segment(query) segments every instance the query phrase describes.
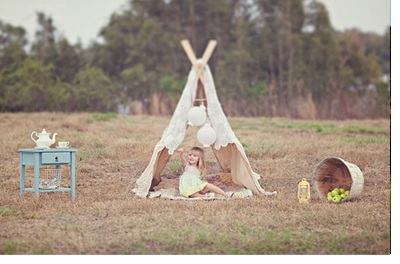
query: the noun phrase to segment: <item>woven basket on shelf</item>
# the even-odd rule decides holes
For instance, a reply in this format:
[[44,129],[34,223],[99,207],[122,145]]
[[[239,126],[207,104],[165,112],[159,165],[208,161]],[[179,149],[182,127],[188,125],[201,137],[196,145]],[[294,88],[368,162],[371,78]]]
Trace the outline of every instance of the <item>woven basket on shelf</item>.
[[359,167],[340,158],[336,157],[331,157],[325,159],[316,167],[314,179],[314,186],[321,198],[326,199],[327,193],[331,191],[335,188],[343,188],[350,191],[347,197],[341,201],[346,201],[351,200],[361,195],[363,189],[364,183],[364,179],[363,174],[359,168]]

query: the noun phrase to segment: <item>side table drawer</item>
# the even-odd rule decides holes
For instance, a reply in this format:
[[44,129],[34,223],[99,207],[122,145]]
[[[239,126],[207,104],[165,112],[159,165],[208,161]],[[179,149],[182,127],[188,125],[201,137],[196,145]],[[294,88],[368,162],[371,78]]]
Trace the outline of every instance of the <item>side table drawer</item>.
[[42,156],[42,164],[59,164],[70,163],[70,153],[43,153]]

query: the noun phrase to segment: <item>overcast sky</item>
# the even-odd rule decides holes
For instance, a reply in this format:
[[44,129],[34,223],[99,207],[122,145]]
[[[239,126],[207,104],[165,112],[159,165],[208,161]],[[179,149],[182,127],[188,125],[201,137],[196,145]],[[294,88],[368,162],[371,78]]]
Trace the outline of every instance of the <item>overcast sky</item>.
[[[102,26],[106,25],[111,14],[119,11],[129,4],[129,0],[0,0],[0,20],[16,26],[22,26],[28,31],[31,39],[38,27],[36,19],[36,12],[40,11],[51,17],[58,33],[63,35],[73,44],[80,40],[85,47],[92,41],[96,40],[98,32]],[[363,31],[368,31],[383,34],[390,23],[390,0],[318,0],[324,3],[328,10],[331,22],[334,28],[341,31],[356,27]]]
[[47,16],[51,16],[58,33],[63,35],[68,39],[70,43],[76,43],[79,39],[86,46],[92,41],[96,39],[101,28],[107,24],[112,13],[117,12],[127,4],[129,0],[0,0],[0,20],[16,25],[23,26],[32,38],[38,27],[36,11],[44,12]]
[[387,28],[390,24],[390,18],[391,0],[317,0],[325,5],[329,13],[331,23],[334,28],[341,31],[355,27],[356,27],[363,31],[369,31],[380,34],[384,34]]

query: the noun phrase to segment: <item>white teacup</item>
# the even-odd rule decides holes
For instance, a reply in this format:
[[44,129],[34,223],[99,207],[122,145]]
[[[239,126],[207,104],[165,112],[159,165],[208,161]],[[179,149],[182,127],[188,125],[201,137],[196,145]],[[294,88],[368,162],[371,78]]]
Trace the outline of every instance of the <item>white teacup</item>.
[[58,143],[58,147],[61,148],[65,148],[69,147],[69,145],[70,143],[66,141],[61,141],[59,142]]

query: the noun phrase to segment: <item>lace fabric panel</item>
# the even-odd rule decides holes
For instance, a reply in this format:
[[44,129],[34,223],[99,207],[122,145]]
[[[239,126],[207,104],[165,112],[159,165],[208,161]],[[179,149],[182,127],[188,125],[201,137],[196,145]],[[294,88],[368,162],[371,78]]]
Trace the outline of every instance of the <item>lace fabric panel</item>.
[[188,80],[185,86],[180,99],[171,119],[169,124],[163,133],[162,138],[164,142],[169,154],[172,155],[175,150],[181,143],[184,139],[186,133],[187,123],[187,114],[189,110],[192,106],[195,98],[195,94],[197,87],[197,78],[195,70],[194,71],[193,67],[189,74]]
[[230,126],[226,116],[223,111],[217,95],[214,82],[213,77],[209,68],[207,64],[204,71],[205,90],[208,106],[207,110],[209,119],[212,126],[215,130],[217,134],[217,139],[214,144],[214,148],[218,150],[222,147],[226,147],[229,143],[233,143],[236,141],[236,137],[233,131]]
[[[163,134],[162,139],[168,149],[168,152],[171,156],[184,139],[186,133],[187,123],[187,113],[193,105],[195,99],[197,88],[197,76],[193,67],[189,74],[188,80],[183,91],[180,99],[169,124]],[[205,84],[204,86],[207,102],[207,113],[211,124],[217,134],[217,138],[214,147],[218,149],[236,141],[236,137],[230,126],[219,102],[215,87],[214,80],[208,65],[206,65],[203,72],[203,76]]]

